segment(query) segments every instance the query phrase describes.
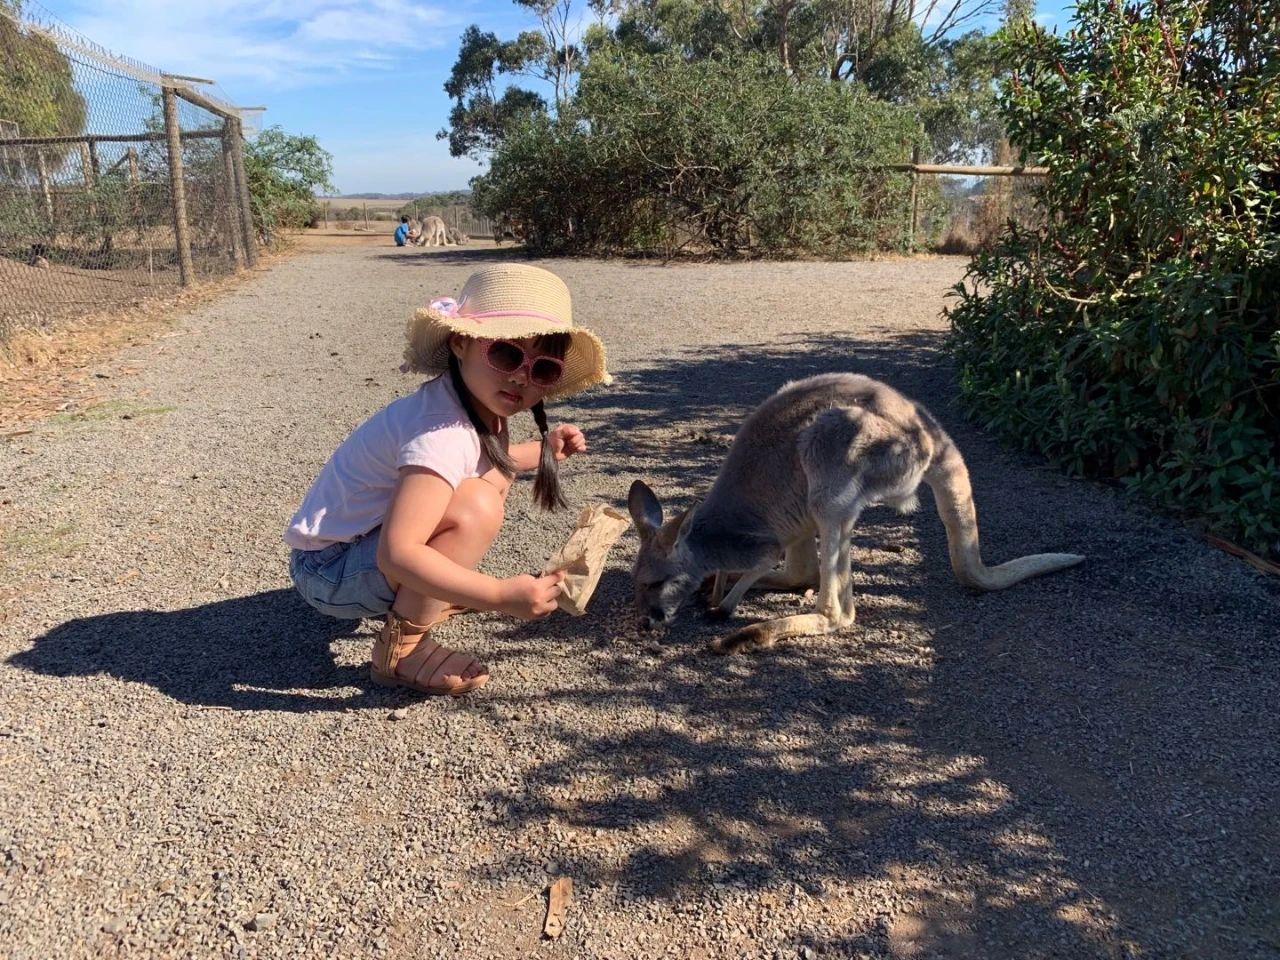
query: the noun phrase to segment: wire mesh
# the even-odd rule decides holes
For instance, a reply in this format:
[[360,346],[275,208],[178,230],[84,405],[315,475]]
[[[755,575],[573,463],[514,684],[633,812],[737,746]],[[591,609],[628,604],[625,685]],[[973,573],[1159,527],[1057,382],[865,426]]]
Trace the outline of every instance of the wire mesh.
[[[28,7],[20,18],[0,2],[0,70],[9,82],[0,84],[0,339],[23,327],[43,327],[68,319],[129,306],[184,285],[234,272],[256,239],[246,233],[242,204],[243,192],[233,160],[242,136],[239,117],[234,110],[147,66],[112,55],[60,25],[33,21]],[[191,259],[184,270],[178,218],[183,209]],[[173,99],[175,124],[166,125],[165,89]]]

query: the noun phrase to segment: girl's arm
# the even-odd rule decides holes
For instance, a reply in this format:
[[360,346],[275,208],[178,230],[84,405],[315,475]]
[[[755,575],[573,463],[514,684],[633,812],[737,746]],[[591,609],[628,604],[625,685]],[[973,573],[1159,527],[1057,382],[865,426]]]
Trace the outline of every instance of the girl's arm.
[[[587,451],[587,444],[585,436],[581,430],[572,424],[562,424],[547,433],[557,460],[561,462],[573,455]],[[537,470],[541,449],[541,441],[530,441],[510,446],[508,452],[519,472]]]
[[433,598],[477,609],[497,610],[525,619],[532,619],[548,614],[555,608],[561,575],[534,577],[526,575],[500,580],[460,565],[427,544],[439,526],[453,493],[453,488],[438,474],[421,467],[404,467],[383,525],[378,548],[378,567],[390,581]]

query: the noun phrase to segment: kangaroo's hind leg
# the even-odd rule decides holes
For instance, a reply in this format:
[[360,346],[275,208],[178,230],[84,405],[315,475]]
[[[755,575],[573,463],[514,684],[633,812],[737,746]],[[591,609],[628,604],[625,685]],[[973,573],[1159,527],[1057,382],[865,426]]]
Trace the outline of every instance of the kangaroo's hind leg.
[[884,457],[870,453],[878,445],[883,446],[885,429],[879,419],[861,407],[831,408],[818,415],[802,435],[800,458],[808,486],[808,508],[819,534],[818,573],[819,577],[818,612],[829,618],[832,631],[853,625],[855,615],[851,571],[853,529],[864,507],[875,499],[869,492],[884,484],[877,473],[894,471],[896,465],[880,462]]
[[820,528],[819,553],[819,591],[817,599],[817,611],[828,618],[831,630],[853,626],[856,614],[852,593],[851,572],[851,540],[847,532],[852,526],[852,521],[845,522],[836,521],[822,524]]
[[[849,578],[840,574],[849,568],[849,539],[844,533],[844,524],[838,523],[830,526],[828,535],[821,540],[819,550],[812,552],[814,566],[819,567],[820,589],[818,612],[784,617],[755,623],[712,641],[709,648],[714,652],[727,654],[757,651],[770,648],[779,640],[787,637],[825,634],[852,623],[854,610],[850,593],[844,583]],[[725,603],[741,588],[743,593],[764,576],[757,570],[743,575]],[[844,602],[845,593],[849,596],[848,602]],[[824,604],[823,597],[829,601]]]

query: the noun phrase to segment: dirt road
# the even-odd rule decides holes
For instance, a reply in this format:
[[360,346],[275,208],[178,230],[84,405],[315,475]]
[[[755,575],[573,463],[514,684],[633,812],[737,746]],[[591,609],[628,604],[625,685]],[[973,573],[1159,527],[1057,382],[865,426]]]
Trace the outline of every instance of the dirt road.
[[[300,255],[195,312],[170,336],[103,365],[105,405],[50,421],[0,444],[0,950],[7,957],[899,957],[1280,957],[1280,591],[1249,568],[1096,485],[1073,481],[989,440],[958,417],[939,313],[962,260],[670,266],[577,260],[549,264],[571,284],[580,317],[606,339],[618,383],[551,412],[586,429],[594,452],[565,472],[572,500],[621,502],[636,475],[682,506],[706,485],[741,415],[787,379],[832,369],[869,372],[926,403],[951,431],[970,462],[988,562],[1038,550],[1087,553],[1086,565],[997,594],[973,597],[954,582],[930,498],[913,518],[873,510],[855,540],[859,625],[843,636],[794,642],[765,656],[721,659],[703,649],[722,626],[694,610],[659,642],[631,628],[628,570],[635,538],[624,539],[586,617],[523,625],[484,615],[451,621],[446,637],[490,663],[495,679],[467,702],[417,701],[366,682],[371,623],[350,630],[312,613],[290,592],[280,531],[321,463],[353,425],[414,383],[398,374],[401,329],[413,306],[457,289],[476,264],[519,253],[481,249],[410,251],[369,244]],[[533,512],[523,484],[488,569],[499,576],[536,569],[573,524]],[[564,937],[539,942],[547,880],[561,873],[576,881]],[[795,609],[796,597],[752,596],[741,617]]]

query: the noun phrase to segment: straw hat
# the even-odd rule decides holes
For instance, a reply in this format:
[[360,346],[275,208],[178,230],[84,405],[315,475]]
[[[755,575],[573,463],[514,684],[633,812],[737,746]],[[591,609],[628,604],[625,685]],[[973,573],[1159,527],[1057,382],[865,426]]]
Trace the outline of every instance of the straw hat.
[[457,300],[442,297],[417,310],[407,329],[406,369],[427,374],[448,370],[449,336],[455,333],[476,338],[517,339],[556,333],[568,333],[572,340],[564,358],[564,376],[546,395],[550,399],[568,396],[599,383],[610,384],[604,345],[592,331],[573,325],[570,293],[562,280],[547,270],[522,264],[503,264],[483,268],[470,275]]

